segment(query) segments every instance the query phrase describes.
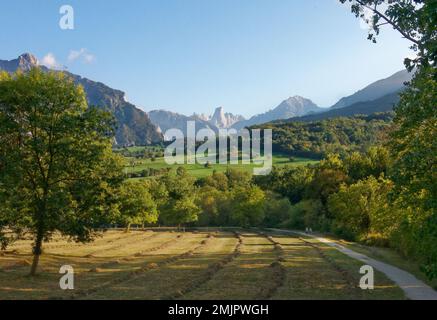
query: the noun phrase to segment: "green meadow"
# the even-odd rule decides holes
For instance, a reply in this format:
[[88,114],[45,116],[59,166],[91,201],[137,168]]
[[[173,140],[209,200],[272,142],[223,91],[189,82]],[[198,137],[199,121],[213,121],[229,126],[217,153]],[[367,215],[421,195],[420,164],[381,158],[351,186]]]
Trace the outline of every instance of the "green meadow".
[[[166,163],[164,157],[158,157],[153,159],[149,159],[129,157],[125,157],[125,174],[127,175],[140,172],[150,168],[158,170],[165,168],[171,168],[171,170],[175,170],[179,167],[184,167],[189,174],[197,178],[205,177],[210,175],[214,172],[225,172],[229,169],[242,170],[240,171],[253,172],[253,168],[260,168],[264,165],[257,163],[243,164],[240,160],[238,164],[229,164],[225,165],[212,163],[207,166],[198,163],[194,164],[178,164],[170,165]],[[284,166],[305,166],[311,164],[317,164],[319,161],[311,159],[296,157],[292,157],[282,154],[273,154],[273,166],[277,167]],[[128,147],[129,152],[139,152],[147,150],[148,147]]]

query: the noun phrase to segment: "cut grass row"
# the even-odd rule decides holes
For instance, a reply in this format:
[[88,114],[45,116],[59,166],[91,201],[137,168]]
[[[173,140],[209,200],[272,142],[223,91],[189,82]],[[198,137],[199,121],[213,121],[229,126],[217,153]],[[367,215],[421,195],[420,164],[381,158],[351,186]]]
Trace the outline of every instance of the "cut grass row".
[[[360,277],[359,270],[362,264],[344,255],[333,248],[310,239],[274,234],[263,234],[252,231],[228,232],[148,232],[140,231],[128,233],[110,231],[93,244],[81,245],[60,241],[47,246],[41,261],[42,272],[35,278],[26,277],[30,267],[17,263],[23,259],[30,259],[30,246],[26,250],[19,244],[20,252],[8,253],[0,257],[0,299],[171,299],[224,299],[228,300],[253,299],[400,299],[404,297],[403,292],[382,274],[375,272],[375,290],[365,291],[358,287]],[[59,267],[65,264],[73,265],[75,272],[75,291],[62,291],[59,287]],[[4,267],[16,263],[13,268]]]

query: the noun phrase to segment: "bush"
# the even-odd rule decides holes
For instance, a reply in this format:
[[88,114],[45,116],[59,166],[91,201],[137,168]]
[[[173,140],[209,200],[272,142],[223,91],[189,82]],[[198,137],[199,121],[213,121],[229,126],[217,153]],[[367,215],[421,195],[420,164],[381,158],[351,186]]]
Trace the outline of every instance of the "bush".
[[326,225],[326,218],[324,214],[324,209],[322,203],[318,200],[304,200],[295,205],[291,207],[289,220],[283,223],[282,226],[288,228],[304,229],[309,227],[315,230],[323,230]]
[[378,233],[368,233],[358,238],[358,241],[363,244],[366,245],[370,246],[383,247],[387,248],[390,247],[390,239],[383,235]]

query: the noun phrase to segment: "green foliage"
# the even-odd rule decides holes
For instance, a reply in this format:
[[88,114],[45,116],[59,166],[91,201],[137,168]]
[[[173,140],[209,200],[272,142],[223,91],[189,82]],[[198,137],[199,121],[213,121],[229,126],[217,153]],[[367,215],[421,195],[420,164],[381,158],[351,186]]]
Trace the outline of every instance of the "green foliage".
[[290,201],[286,198],[284,198],[278,194],[270,192],[266,192],[265,195],[266,199],[264,205],[265,219],[264,217],[263,226],[270,227],[276,227],[280,225],[285,221],[290,218],[291,212],[291,206]]
[[395,210],[389,206],[387,196],[392,187],[392,183],[388,180],[381,178],[379,180],[371,176],[365,180],[361,180],[354,184],[350,185],[342,185],[337,193],[330,195],[328,202],[328,209],[334,218],[333,229],[338,233],[349,238],[356,239],[369,233],[379,233],[388,236],[397,224],[398,218]]
[[330,195],[337,192],[340,188],[340,186],[348,181],[348,177],[342,170],[325,168],[322,167],[315,170],[314,177],[308,187],[306,191],[306,198],[313,199],[318,199],[325,205]]
[[343,161],[348,175],[352,181],[357,181],[365,178],[369,176],[373,176],[377,178],[382,175],[387,176],[388,170],[391,165],[391,161],[389,151],[388,149],[382,146],[375,146],[377,147],[372,147],[364,154],[355,152],[347,156]]
[[394,183],[394,187],[391,196],[391,202],[402,209],[402,218],[400,226],[394,233],[392,242],[400,251],[409,256],[417,258],[424,263],[424,269],[430,278],[437,277],[437,216],[436,212],[437,202],[436,165],[437,143],[437,110],[436,106],[437,96],[437,35],[436,31],[437,19],[437,2],[421,0],[408,1],[398,0],[390,1],[368,0],[339,0],[343,3],[353,2],[351,6],[353,13],[358,17],[364,17],[364,9],[372,10],[373,14],[371,21],[373,29],[368,38],[375,41],[383,24],[389,24],[403,36],[411,42],[417,58],[413,59],[405,59],[405,64],[410,71],[416,67],[416,74],[406,90],[401,95],[401,100],[395,110],[395,127],[390,144],[393,161],[392,169],[389,173]]
[[303,199],[305,191],[312,180],[314,172],[308,167],[293,167],[285,166],[280,168],[274,167],[270,175],[264,176],[257,176],[254,181],[264,190],[270,190],[288,198],[291,203],[297,203]]
[[117,222],[123,224],[129,228],[130,224],[138,224],[155,223],[158,219],[158,215],[157,206],[150,192],[147,183],[142,181],[127,181],[123,183],[118,191],[118,211]]
[[170,225],[178,225],[190,223],[197,221],[200,210],[196,203],[197,190],[195,184],[195,179],[191,176],[187,174],[184,168],[180,167],[177,171],[177,174],[169,173],[158,178],[158,183],[164,185],[165,191],[161,193],[167,197],[161,200],[161,203],[159,208],[160,212],[160,218],[163,223]]
[[244,171],[228,169],[225,174],[228,180],[228,184],[230,188],[241,187],[245,187],[250,185],[252,181],[252,174],[248,172]]
[[84,242],[91,240],[95,234],[94,230],[111,219],[109,214],[113,188],[121,181],[122,160],[112,154],[111,148],[114,124],[112,119],[108,114],[93,108],[88,108],[83,90],[61,73],[46,73],[35,69],[26,74],[18,73],[14,75],[0,74],[0,170],[0,201],[3,207],[1,213],[6,212],[7,224],[14,227],[15,223],[22,224],[35,240],[34,248],[35,258],[31,273],[35,273],[43,240],[49,240],[53,232],[59,232],[76,240]]
[[228,225],[230,210],[226,210],[226,207],[230,208],[230,198],[229,193],[224,190],[217,189],[213,186],[207,185],[202,187],[199,191],[199,196],[197,201],[198,205],[201,209],[201,214],[199,215],[199,219],[198,224],[201,226],[211,226]]
[[397,126],[392,136],[391,148],[395,157],[393,167],[392,176],[396,185],[395,193],[399,195],[405,206],[419,207],[426,211],[437,209],[437,172],[436,168],[437,164],[437,81],[435,77],[437,70],[423,69],[414,79],[408,89],[401,96],[401,100],[396,109],[396,115],[395,122]]
[[290,218],[282,224],[285,227],[295,229],[301,229],[311,228],[315,230],[319,230],[323,231],[327,230],[326,219],[324,212],[325,212],[323,204],[318,200],[303,200],[297,204],[292,207],[290,211]]
[[325,157],[329,154],[338,154],[343,157],[349,153],[355,151],[361,152],[368,149],[371,146],[382,143],[386,139],[388,131],[392,124],[392,113],[384,113],[365,116],[343,117],[311,122],[305,122],[291,121],[265,124],[257,127],[273,130],[273,151],[295,156],[309,157],[315,159],[320,159]]
[[235,188],[232,192],[232,204],[231,221],[236,225],[246,227],[260,226],[263,221],[265,215],[264,214],[265,194],[259,187],[252,185],[253,186],[245,187],[239,186]]

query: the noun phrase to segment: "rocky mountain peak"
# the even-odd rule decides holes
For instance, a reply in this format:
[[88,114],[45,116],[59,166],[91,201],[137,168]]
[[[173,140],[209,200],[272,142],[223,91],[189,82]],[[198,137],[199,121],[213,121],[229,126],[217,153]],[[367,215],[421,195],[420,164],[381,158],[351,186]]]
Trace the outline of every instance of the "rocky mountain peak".
[[240,115],[236,115],[229,113],[225,113],[223,107],[220,107],[216,108],[214,113],[210,120],[210,123],[219,128],[228,128],[232,126],[234,124],[241,121],[246,120]]
[[21,65],[27,65],[36,66],[40,63],[38,63],[38,59],[33,55],[29,53],[24,53],[18,57],[19,63]]

